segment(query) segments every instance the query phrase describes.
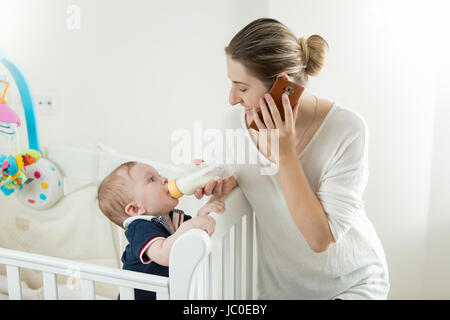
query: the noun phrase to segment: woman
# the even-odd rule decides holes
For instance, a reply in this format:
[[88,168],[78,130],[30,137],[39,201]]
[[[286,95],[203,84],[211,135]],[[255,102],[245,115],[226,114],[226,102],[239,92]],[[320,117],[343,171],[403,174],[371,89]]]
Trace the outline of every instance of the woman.
[[[318,75],[324,65],[328,46],[324,39],[317,35],[299,39],[285,26],[276,20],[264,18],[253,21],[237,33],[226,48],[228,75],[231,81],[230,104],[244,106],[242,125],[248,133],[248,137],[264,156],[270,154],[274,146],[270,146],[266,153],[261,131],[279,129],[277,166],[279,171],[274,175],[264,175],[248,167],[238,172],[238,184],[255,210],[258,256],[258,299],[386,299],[389,290],[388,271],[383,248],[371,223],[366,216],[362,196],[368,179],[368,131],[365,121],[357,114],[333,102],[315,96],[307,90],[308,76]],[[282,121],[271,96],[267,93],[278,76],[297,83],[305,88],[298,103],[292,108],[287,97],[283,96],[283,109],[286,121]],[[237,184],[233,179],[210,182],[205,188],[196,190],[196,197],[201,198],[203,194],[226,195]],[[254,120],[260,131],[248,128]]]

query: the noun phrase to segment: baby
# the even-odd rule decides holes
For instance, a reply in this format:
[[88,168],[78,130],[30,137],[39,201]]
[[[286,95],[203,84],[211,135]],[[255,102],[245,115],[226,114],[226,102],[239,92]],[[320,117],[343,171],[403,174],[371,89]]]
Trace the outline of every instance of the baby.
[[[102,181],[98,189],[98,196],[99,206],[104,215],[116,224],[124,228],[126,237],[129,243],[126,247],[121,259],[123,263],[123,269],[169,277],[169,258],[171,249],[176,239],[183,233],[192,228],[198,228],[204,230],[211,236],[215,228],[215,220],[207,214],[211,212],[220,213],[225,212],[225,203],[214,196],[198,211],[197,216],[193,218],[175,207],[178,203],[178,199],[173,198],[168,192],[168,179],[160,176],[156,170],[150,166],[139,162],[128,162],[119,166]],[[135,289],[135,300],[156,300],[156,293]]]

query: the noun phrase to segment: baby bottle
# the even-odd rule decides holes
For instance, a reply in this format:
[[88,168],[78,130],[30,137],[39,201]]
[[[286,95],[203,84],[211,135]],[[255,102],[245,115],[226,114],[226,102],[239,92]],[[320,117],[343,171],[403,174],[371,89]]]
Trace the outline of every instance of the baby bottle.
[[216,180],[220,178],[226,178],[235,175],[235,170],[230,166],[225,164],[207,163],[203,162],[191,169],[183,171],[177,178],[169,181],[168,186],[169,192],[173,198],[179,198],[185,195],[192,195],[197,188],[202,188],[212,179]]

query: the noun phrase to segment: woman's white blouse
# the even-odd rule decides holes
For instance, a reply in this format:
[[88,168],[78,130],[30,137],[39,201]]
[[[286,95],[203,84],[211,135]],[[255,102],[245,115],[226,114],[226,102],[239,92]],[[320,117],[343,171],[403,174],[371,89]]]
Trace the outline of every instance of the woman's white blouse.
[[[245,113],[232,112],[228,127],[233,126],[245,136],[246,146],[237,150],[237,144],[227,141],[227,156],[232,156],[237,166],[237,180],[240,187],[255,211],[258,267],[257,286],[259,299],[386,299],[389,288],[388,271],[384,251],[374,228],[365,213],[363,194],[368,178],[368,128],[363,118],[354,112],[335,103],[310,142],[299,156],[305,174],[312,189],[320,200],[327,215],[331,231],[336,241],[329,249],[321,253],[316,253],[312,251],[292,219],[281,187],[276,165],[263,156],[257,149],[250,137],[245,124]],[[241,153],[245,148],[245,164]]]

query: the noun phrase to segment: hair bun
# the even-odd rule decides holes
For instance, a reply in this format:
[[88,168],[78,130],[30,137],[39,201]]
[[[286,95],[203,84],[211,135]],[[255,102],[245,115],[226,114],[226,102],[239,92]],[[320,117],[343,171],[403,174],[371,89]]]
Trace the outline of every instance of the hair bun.
[[298,39],[299,44],[301,48],[302,54],[302,59],[307,75],[313,76],[319,74],[325,65],[326,63],[326,57],[328,49],[328,44],[321,36],[317,35],[312,35],[306,39],[302,37]]
[[301,47],[302,55],[302,60],[304,64],[304,68],[307,68],[307,66],[309,59],[309,50],[307,42],[308,41],[304,38],[302,37],[298,39],[298,40]]

